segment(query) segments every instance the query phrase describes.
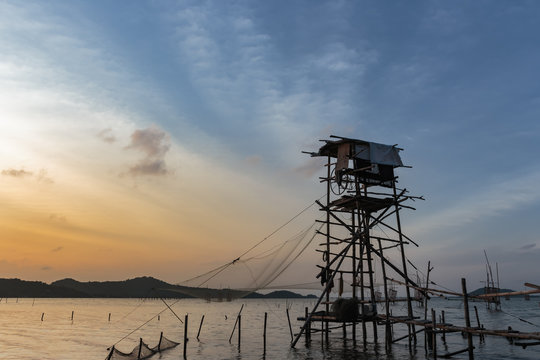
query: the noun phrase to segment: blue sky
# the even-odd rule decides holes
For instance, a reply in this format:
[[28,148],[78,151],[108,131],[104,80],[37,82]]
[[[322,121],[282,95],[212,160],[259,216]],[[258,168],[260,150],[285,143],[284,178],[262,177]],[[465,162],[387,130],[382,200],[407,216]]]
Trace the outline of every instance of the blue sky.
[[[43,169],[59,185],[63,168],[78,176],[128,192],[135,188],[156,201],[156,207],[178,212],[160,191],[170,190],[171,199],[183,199],[186,191],[194,197],[220,191],[215,201],[234,201],[237,208],[268,207],[255,222],[260,228],[251,233],[257,239],[287,217],[283,208],[293,213],[322,194],[315,163],[300,151],[317,149],[318,140],[334,134],[401,146],[403,161],[414,168],[400,170],[400,183],[428,200],[417,204],[417,211],[406,215],[404,225],[422,246],[409,256],[421,264],[430,259],[435,265],[434,278],[458,289],[460,276],[468,276],[475,285],[483,276],[483,248],[499,265],[505,285],[540,281],[535,271],[540,250],[536,226],[540,213],[540,162],[536,152],[540,131],[540,76],[537,67],[540,62],[540,5],[533,1],[509,2],[462,1],[398,2],[362,1],[144,1],[137,2],[85,1],[15,2],[5,1],[0,4],[0,101],[3,105],[0,119],[4,132],[3,169],[24,169],[35,174]],[[54,264],[37,264],[24,276],[47,279],[68,275],[69,268],[41,275],[37,269],[56,269]],[[136,130],[149,129],[157,147],[151,148],[132,137]],[[176,264],[171,260],[168,270],[158,271],[156,275],[173,281]],[[24,253],[18,259],[5,257],[4,262],[25,270]],[[100,277],[89,263],[80,277]],[[117,276],[133,276],[127,266]],[[251,243],[246,239],[232,253]],[[190,183],[207,184],[190,190]],[[258,200],[238,200],[239,196]]]

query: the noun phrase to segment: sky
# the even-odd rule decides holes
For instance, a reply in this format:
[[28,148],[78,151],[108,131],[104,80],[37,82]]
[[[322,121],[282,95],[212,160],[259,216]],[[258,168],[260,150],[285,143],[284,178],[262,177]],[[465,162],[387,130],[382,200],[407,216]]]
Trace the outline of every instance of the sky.
[[[540,283],[538,264],[540,249],[537,227],[540,216],[540,161],[537,148],[540,135],[540,3],[533,1],[418,1],[396,2],[358,1],[0,1],[0,277],[51,282],[68,276],[81,281],[126,279],[146,275],[175,283],[232,260],[325,193],[319,179],[325,168],[301,151],[317,151],[321,140],[336,135],[401,146],[403,163],[413,167],[398,169],[400,185],[427,200],[413,203],[417,210],[403,212],[403,231],[421,246],[407,249],[407,256],[423,269],[431,260],[434,281],[457,290],[462,276],[468,279],[471,289],[481,285],[485,275],[484,249],[499,269],[502,286],[521,290],[524,282]],[[305,267],[309,277],[314,268]]]

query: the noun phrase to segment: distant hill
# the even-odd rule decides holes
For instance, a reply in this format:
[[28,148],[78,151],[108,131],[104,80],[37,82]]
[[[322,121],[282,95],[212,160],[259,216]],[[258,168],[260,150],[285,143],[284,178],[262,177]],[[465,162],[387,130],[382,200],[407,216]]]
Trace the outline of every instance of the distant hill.
[[88,297],[88,294],[75,289],[46,284],[46,283],[35,281],[25,281],[18,279],[0,279],[0,298],[16,298],[20,297],[37,298],[43,297],[52,298],[61,298],[65,297],[74,298]]
[[316,298],[316,296],[312,295],[303,296],[303,295],[289,291],[285,290],[282,290],[278,291],[274,291],[270,293],[263,295],[261,297],[274,299],[287,298]]
[[56,281],[50,285],[71,289],[85,293],[90,297],[109,298],[136,298],[153,297],[176,298],[188,298],[193,297],[181,292],[172,290],[181,290],[182,287],[175,286],[151,277],[140,277],[121,281],[109,281],[99,282],[95,281],[89,282],[80,282],[70,278]]
[[[468,293],[468,295],[472,296],[476,296],[480,295],[485,294],[484,286],[473,291]],[[516,290],[508,289],[499,289],[499,293],[509,292],[513,292]]]
[[194,288],[168,284],[161,280],[150,277],[140,277],[121,281],[87,282],[82,282],[69,278],[56,281],[50,284],[36,281],[27,281],[16,279],[0,279],[0,298],[10,297],[57,298],[67,297],[74,298],[139,298],[152,297],[175,298],[186,298],[197,297],[226,300],[239,297],[254,298],[301,298],[305,296],[288,291],[277,291],[264,295],[256,292],[248,294],[237,290],[223,289]]

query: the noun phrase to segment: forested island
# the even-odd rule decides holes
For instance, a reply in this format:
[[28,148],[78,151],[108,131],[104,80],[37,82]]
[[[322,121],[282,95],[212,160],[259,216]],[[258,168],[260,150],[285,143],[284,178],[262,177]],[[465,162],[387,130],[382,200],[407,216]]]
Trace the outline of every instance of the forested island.
[[[195,298],[200,289],[170,284],[152,277],[137,277],[137,278],[119,281],[102,281],[81,282],[70,278],[55,281],[50,284],[37,281],[28,281],[17,279],[0,279],[0,298],[149,298]],[[204,289],[204,297],[210,299],[227,300],[238,297],[249,298],[315,298],[314,294],[305,296],[289,291],[281,290],[264,294],[253,292],[248,294],[235,290],[226,289],[222,290],[214,289]]]

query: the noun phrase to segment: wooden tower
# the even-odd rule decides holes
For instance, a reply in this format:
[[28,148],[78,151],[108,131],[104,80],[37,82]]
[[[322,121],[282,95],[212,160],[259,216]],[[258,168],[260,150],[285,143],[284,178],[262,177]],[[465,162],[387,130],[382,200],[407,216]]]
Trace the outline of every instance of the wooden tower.
[[[304,323],[299,334],[292,341],[293,348],[304,332],[308,340],[313,329],[312,324],[321,324],[324,339],[328,340],[330,326],[335,327],[336,323],[343,328],[344,337],[348,326],[352,329],[352,339],[357,340],[357,326],[361,326],[362,337],[365,345],[370,333],[374,342],[378,341],[379,323],[384,327],[385,343],[388,348],[392,342],[390,323],[390,302],[402,300],[407,302],[406,318],[413,319],[410,287],[419,287],[408,275],[405,245],[415,243],[402,232],[400,212],[403,208],[414,209],[403,202],[422,198],[408,195],[407,189],[398,189],[395,170],[403,166],[399,153],[402,149],[394,146],[335,136],[331,136],[316,152],[309,152],[310,156],[326,158],[326,176],[319,178],[326,186],[326,202],[316,201],[325,215],[320,233],[323,239],[318,250],[322,255],[322,263],[318,265],[319,271],[318,276],[324,289],[315,306],[302,319]],[[388,279],[396,279],[406,284],[404,297],[396,299],[394,288]],[[409,325],[409,341],[415,338],[414,325]],[[379,315],[378,308],[385,308]]]

